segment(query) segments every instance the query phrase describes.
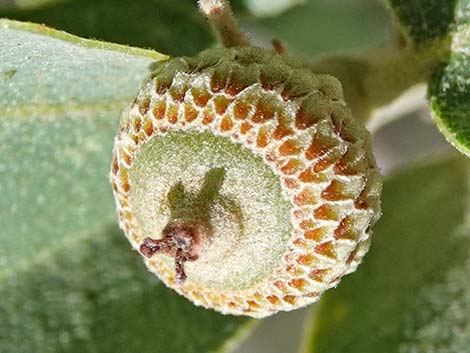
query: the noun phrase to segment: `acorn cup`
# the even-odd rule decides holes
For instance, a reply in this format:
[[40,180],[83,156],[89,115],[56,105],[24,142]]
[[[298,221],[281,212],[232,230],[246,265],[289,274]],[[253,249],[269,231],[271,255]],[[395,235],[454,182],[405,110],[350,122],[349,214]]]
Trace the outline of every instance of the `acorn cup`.
[[282,46],[276,41],[276,52],[253,47],[239,30],[225,1],[201,1],[201,8],[213,24],[226,48],[207,49],[194,57],[174,58],[158,64],[131,105],[123,114],[115,142],[110,178],[113,186],[120,226],[135,249],[140,251],[149,269],[167,285],[197,304],[226,314],[245,315],[261,318],[283,310],[292,310],[316,301],[324,291],[337,285],[343,275],[354,271],[368,249],[372,226],[380,216],[381,177],[372,153],[370,136],[366,129],[353,119],[344,99],[340,82],[332,76],[312,73],[300,62],[282,53]]

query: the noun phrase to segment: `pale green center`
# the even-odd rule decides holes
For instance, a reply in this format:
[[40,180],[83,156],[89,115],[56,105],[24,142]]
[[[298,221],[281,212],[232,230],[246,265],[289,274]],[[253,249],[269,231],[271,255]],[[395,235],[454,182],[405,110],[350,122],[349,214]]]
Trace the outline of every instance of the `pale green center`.
[[[209,224],[212,234],[210,240],[197,261],[185,263],[185,268],[189,280],[211,288],[241,289],[247,288],[269,276],[279,263],[281,255],[285,252],[292,229],[291,220],[291,204],[286,198],[281,187],[279,178],[260,156],[227,138],[207,132],[179,130],[154,137],[141,148],[133,163],[130,173],[131,195],[131,207],[142,233],[141,237],[161,238],[161,232],[171,219],[187,219]],[[157,255],[172,265],[174,260],[168,255]]]

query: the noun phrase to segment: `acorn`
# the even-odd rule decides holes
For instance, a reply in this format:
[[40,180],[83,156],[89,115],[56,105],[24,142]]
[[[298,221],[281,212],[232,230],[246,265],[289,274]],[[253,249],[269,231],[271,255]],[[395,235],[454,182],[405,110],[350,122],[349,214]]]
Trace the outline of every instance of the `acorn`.
[[300,62],[286,55],[247,45],[234,45],[226,48],[208,49],[193,57],[174,58],[158,64],[139,92],[135,100],[123,114],[114,147],[110,178],[113,188],[120,226],[134,248],[141,253],[149,270],[154,273],[167,285],[197,304],[226,314],[245,315],[261,318],[283,310],[292,310],[317,301],[324,291],[337,285],[343,275],[354,271],[368,250],[372,226],[380,216],[381,177],[372,153],[371,138],[366,129],[353,119],[344,99],[340,82],[332,76],[312,73]]

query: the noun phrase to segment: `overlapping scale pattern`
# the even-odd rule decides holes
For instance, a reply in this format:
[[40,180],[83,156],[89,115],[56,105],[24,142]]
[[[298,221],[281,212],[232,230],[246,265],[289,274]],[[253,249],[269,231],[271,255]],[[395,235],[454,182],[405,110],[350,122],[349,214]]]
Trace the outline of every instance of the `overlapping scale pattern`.
[[[281,310],[291,310],[316,301],[326,289],[336,286],[342,276],[355,270],[368,249],[372,226],[380,215],[381,178],[372,153],[369,133],[353,119],[344,101],[340,83],[331,76],[313,74],[291,59],[256,48],[233,49],[211,49],[194,58],[176,58],[160,65],[144,85],[131,107],[124,112],[114,148],[110,178],[113,185],[120,225],[134,247],[138,249],[146,235],[142,230],[140,221],[134,216],[131,192],[133,185],[130,174],[136,155],[150,140],[160,138],[171,131],[205,131],[230,140],[260,157],[278,178],[285,198],[291,205],[290,217],[292,228],[278,262],[271,270],[269,275],[246,288],[211,288],[188,277],[184,283],[175,282],[175,270],[159,253],[146,260],[147,267],[168,285],[197,304],[225,313],[264,317]],[[263,253],[259,253],[258,261],[263,261]]]

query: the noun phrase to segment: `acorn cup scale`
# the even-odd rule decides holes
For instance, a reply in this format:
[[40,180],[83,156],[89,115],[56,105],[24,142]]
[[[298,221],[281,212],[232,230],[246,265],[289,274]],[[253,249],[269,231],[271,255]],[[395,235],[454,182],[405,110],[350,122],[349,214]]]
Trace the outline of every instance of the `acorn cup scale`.
[[[341,83],[330,75],[314,75],[299,62],[285,55],[250,46],[241,41],[243,45],[205,50],[194,57],[175,58],[159,64],[144,84],[132,105],[123,113],[114,148],[110,177],[113,187],[120,225],[133,247],[141,253],[149,269],[167,285],[197,304],[228,314],[264,317],[282,310],[292,310],[316,301],[326,289],[336,286],[342,276],[355,270],[368,248],[372,226],[380,215],[381,178],[372,153],[369,133],[353,119],[343,99]],[[230,40],[237,37],[232,30]]]

